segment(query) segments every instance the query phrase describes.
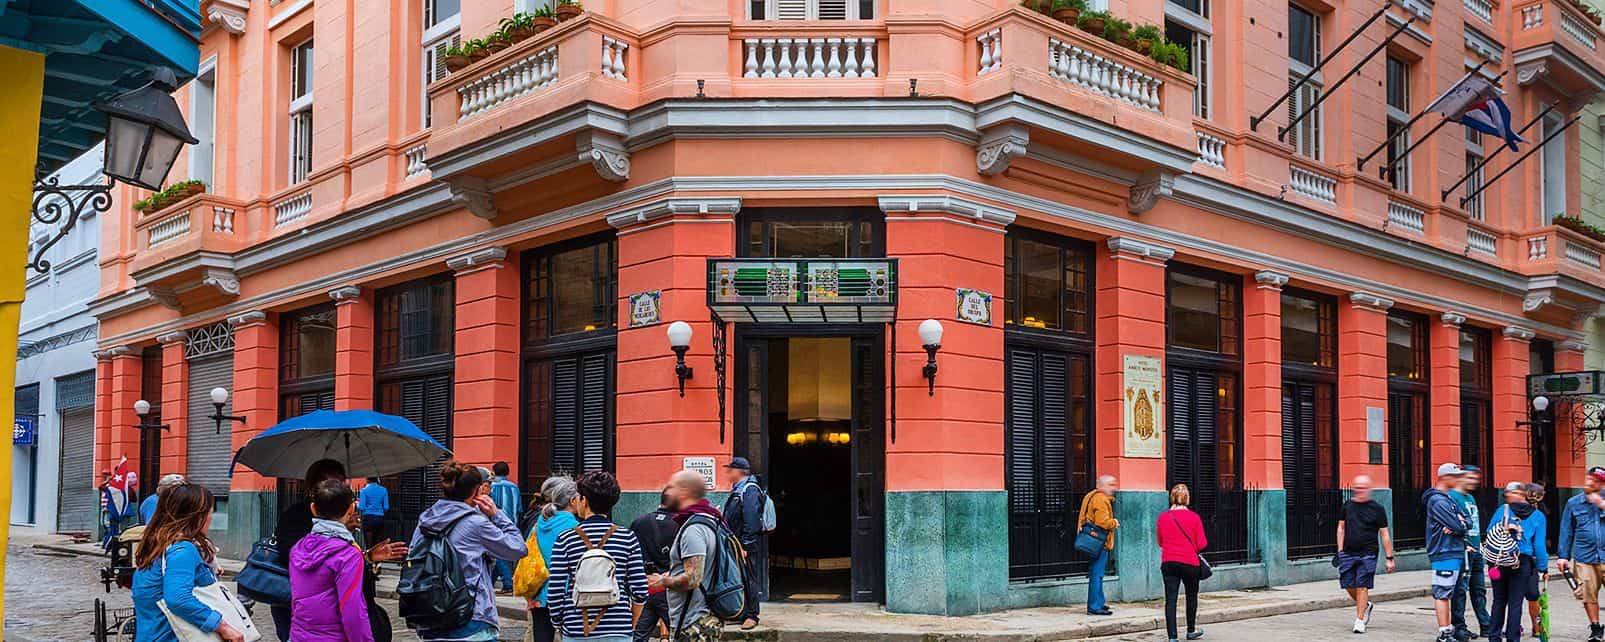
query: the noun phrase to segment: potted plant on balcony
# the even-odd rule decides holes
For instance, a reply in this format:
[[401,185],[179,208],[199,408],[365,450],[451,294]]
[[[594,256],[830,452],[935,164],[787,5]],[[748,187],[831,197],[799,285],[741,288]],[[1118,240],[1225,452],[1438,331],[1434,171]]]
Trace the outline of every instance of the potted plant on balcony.
[[186,197],[204,193],[205,189],[205,185],[202,181],[195,179],[191,179],[179,183],[178,186],[182,186],[183,195]]
[[466,52],[463,44],[459,44],[448,47],[444,53],[444,64],[449,72],[455,72],[467,66],[472,62]]
[[1597,241],[1605,241],[1605,230],[1591,224],[1579,218],[1564,214],[1557,214],[1552,217],[1553,224],[1571,230]]
[[1131,38],[1131,23],[1117,16],[1110,15],[1106,20],[1104,30],[1102,35],[1106,40],[1122,46],[1128,46]]
[[486,36],[482,39],[488,52],[492,54],[502,51],[511,45],[511,42],[503,31],[497,31]]
[[556,25],[558,21],[552,8],[544,6],[536,9],[531,13],[531,17],[532,27],[537,34]]
[[1151,24],[1144,24],[1134,28],[1131,34],[1132,42],[1132,49],[1144,55],[1149,55],[1156,44],[1165,40],[1158,26]]
[[1184,73],[1191,73],[1189,62],[1189,53],[1187,48],[1177,43],[1165,41],[1154,44],[1149,55],[1155,61],[1172,67]]
[[477,62],[489,56],[490,52],[486,46],[486,42],[482,39],[473,39],[463,43],[462,47],[465,55],[469,58],[470,62]]
[[1053,0],[1052,5],[1052,17],[1068,25],[1075,26],[1082,11],[1086,11],[1086,5],[1085,0]]
[[150,198],[140,199],[133,203],[132,207],[135,212],[144,213],[150,209]]
[[1084,31],[1101,37],[1105,33],[1106,23],[1110,16],[1106,11],[1085,11],[1078,16],[1077,26]]
[[516,43],[531,37],[535,32],[533,25],[533,14],[526,12],[518,12],[500,21],[501,33],[507,38],[510,43]]
[[583,7],[578,0],[559,0],[554,10],[555,15],[558,21],[565,21],[578,16],[584,11]]

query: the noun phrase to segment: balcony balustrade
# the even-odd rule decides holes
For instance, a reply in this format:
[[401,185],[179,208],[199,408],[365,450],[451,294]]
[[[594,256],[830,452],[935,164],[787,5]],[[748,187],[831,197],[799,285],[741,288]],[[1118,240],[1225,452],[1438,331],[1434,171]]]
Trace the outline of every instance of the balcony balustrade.
[[861,38],[849,37],[800,37],[796,38],[744,38],[745,61],[742,76],[748,78],[872,78],[877,76],[876,57],[877,39],[870,37]]
[[1600,52],[1600,41],[1605,38],[1605,30],[1571,4],[1570,0],[1528,0],[1512,6],[1515,28],[1510,42],[1518,83],[1528,85],[1542,81],[1566,93],[1591,93],[1605,90],[1605,52]]
[[1390,228],[1396,228],[1422,234],[1425,230],[1425,211],[1416,205],[1396,199],[1390,199],[1387,209],[1387,220]]
[[1336,205],[1336,179],[1297,164],[1290,164],[1290,172],[1289,191],[1301,197],[1327,205]]
[[137,249],[131,265],[134,271],[180,256],[200,251],[222,254],[232,253],[244,247],[246,238],[236,228],[236,215],[245,209],[241,203],[213,194],[202,193],[191,197],[158,211],[146,213],[136,221],[134,227]]

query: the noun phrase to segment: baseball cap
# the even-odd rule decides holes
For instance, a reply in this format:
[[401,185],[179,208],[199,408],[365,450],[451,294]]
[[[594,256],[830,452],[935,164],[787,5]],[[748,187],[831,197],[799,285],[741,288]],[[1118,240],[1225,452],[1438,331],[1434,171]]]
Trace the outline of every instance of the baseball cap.
[[1588,469],[1587,474],[1596,480],[1596,481],[1605,482],[1605,467],[1594,466]]
[[1527,492],[1527,484],[1517,481],[1513,481],[1506,484],[1504,488],[1504,492]]
[[724,466],[724,468],[751,471],[751,465],[748,459],[744,457],[736,456],[731,459],[729,463]]
[[1439,477],[1450,476],[1458,476],[1466,474],[1467,471],[1457,464],[1450,462],[1446,462],[1438,467],[1437,474]]

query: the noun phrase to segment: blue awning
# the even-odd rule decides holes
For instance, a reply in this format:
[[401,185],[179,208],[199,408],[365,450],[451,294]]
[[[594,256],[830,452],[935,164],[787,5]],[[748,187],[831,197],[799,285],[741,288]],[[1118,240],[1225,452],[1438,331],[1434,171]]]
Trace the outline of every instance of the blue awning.
[[198,0],[0,0],[0,45],[37,52],[46,55],[39,151],[39,175],[46,175],[93,147],[104,138],[105,117],[90,106],[148,82],[150,68],[161,66],[172,70],[182,83],[194,76],[198,67],[201,24]]

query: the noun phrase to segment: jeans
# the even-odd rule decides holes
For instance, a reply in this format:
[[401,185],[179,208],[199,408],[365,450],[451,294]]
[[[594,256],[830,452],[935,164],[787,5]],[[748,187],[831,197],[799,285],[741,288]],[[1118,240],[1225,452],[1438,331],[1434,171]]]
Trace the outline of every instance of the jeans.
[[666,592],[652,593],[643,605],[640,615],[635,624],[633,635],[634,642],[647,642],[660,639],[660,624],[673,627],[669,621],[669,615]]
[[1522,555],[1519,568],[1502,568],[1498,579],[1492,580],[1493,606],[1490,626],[1483,630],[1490,641],[1519,642],[1522,632],[1522,625],[1526,610],[1525,600],[1533,598],[1537,591],[1535,562],[1530,556]]
[[747,549],[747,557],[745,561],[746,572],[750,581],[744,587],[746,608],[741,619],[751,619],[755,620],[759,618],[761,603],[767,596],[768,575],[767,552],[767,542],[765,537],[760,535],[755,545]]
[[1465,615],[1468,594],[1481,633],[1488,634],[1490,625],[1490,615],[1487,603],[1486,571],[1485,562],[1479,552],[1469,552],[1466,556],[1466,564],[1451,599],[1451,613],[1452,623],[1457,633],[1469,632]]
[[1103,611],[1107,606],[1104,590],[1104,582],[1110,555],[1110,550],[1103,549],[1090,561],[1088,575],[1087,608],[1089,612]]
[[1186,593],[1186,619],[1188,632],[1196,631],[1199,587],[1199,567],[1175,562],[1162,562],[1161,569],[1165,591],[1165,611],[1167,631],[1170,641],[1179,639],[1177,621],[1177,603],[1179,590],[1185,585]]
[[543,607],[531,609],[528,611],[529,627],[526,633],[525,642],[555,642],[557,638],[555,629],[551,621],[549,609]]
[[493,572],[493,586],[499,582],[503,590],[510,591],[513,589],[514,562],[496,559]]

